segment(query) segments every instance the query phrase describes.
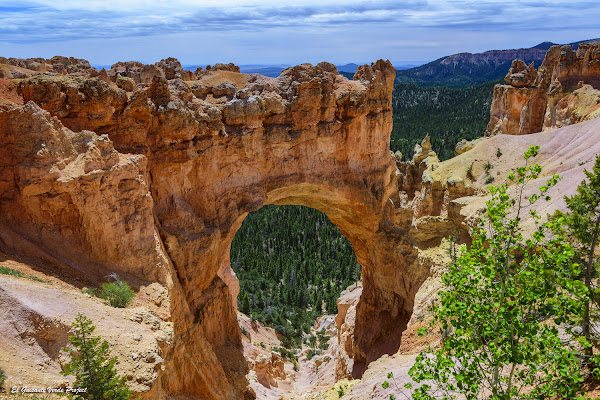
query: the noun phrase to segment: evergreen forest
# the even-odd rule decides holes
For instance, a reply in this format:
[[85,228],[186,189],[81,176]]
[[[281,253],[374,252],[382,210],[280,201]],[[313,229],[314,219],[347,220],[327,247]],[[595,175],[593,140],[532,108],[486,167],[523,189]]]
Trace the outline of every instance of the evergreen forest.
[[[316,318],[321,315],[337,313],[336,301],[343,290],[360,278],[360,266],[357,262],[351,244],[322,212],[302,206],[279,206],[269,205],[249,214],[234,238],[230,252],[231,264],[240,281],[239,310],[264,324],[275,328],[283,337],[283,344],[289,347],[300,346],[303,334],[308,333]],[[404,160],[411,160],[415,145],[428,133],[434,150],[442,160],[453,157],[455,144],[462,139],[472,139],[482,136],[488,121],[494,82],[460,89],[451,89],[444,87],[432,87],[422,88],[412,83],[396,83],[393,96],[394,123],[391,138],[391,150],[402,152]]]
[[293,344],[299,345],[303,333],[308,333],[316,318],[321,315],[337,313],[337,299],[345,288],[360,279],[360,268],[350,243],[324,213],[304,206],[280,206],[268,205],[248,215],[234,239],[231,249],[231,265],[240,280],[240,292],[238,300],[240,310],[264,324],[271,326],[284,336],[284,344],[289,346]]
[[390,144],[392,151],[401,151],[404,161],[412,159],[415,144],[420,142],[428,132],[431,139],[432,147],[441,161],[454,157],[456,143],[463,139],[471,140],[483,136],[489,119],[494,85],[501,81],[493,81],[465,88],[456,89],[444,87],[420,87],[413,83],[397,83],[394,88],[392,104],[393,108],[393,127]]

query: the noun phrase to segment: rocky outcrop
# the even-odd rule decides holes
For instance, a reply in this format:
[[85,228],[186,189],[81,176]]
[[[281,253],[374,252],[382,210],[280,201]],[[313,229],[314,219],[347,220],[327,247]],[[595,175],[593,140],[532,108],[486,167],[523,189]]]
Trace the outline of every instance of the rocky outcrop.
[[227,71],[239,73],[241,68],[232,63],[225,64],[221,63],[218,63],[212,66],[208,64],[205,69],[198,67],[194,73],[195,77],[199,78],[204,75],[206,75],[210,71]]
[[258,356],[251,366],[252,370],[256,373],[256,377],[259,383],[268,388],[278,386],[277,379],[286,380],[286,374],[284,370],[284,361],[280,353],[272,351],[270,357],[263,355]]
[[[119,78],[130,79],[136,84],[150,84],[155,76],[169,80],[173,79],[192,80],[196,79],[192,71],[185,70],[177,59],[173,58],[164,59],[154,64],[146,65],[138,61],[116,62],[108,72],[104,69],[97,70],[86,60],[69,57],[56,56],[50,59],[36,58],[21,59],[0,57],[0,78],[22,79],[35,75],[74,75],[87,78],[95,77],[106,82],[114,82],[119,83]],[[225,70],[239,72],[239,68],[231,64],[216,64],[212,70]],[[131,84],[127,84],[127,91],[133,91]],[[124,84],[122,80],[120,87]]]
[[185,70],[177,59],[173,58],[166,58],[154,64],[146,65],[136,61],[121,62],[115,63],[107,73],[110,80],[117,83],[119,77],[131,78],[136,84],[150,84],[155,77],[162,78],[169,80],[175,79],[190,80],[196,79],[191,71]]
[[160,271],[161,257],[155,250],[158,245],[152,214],[153,204],[146,179],[147,161],[144,155],[118,154],[109,138],[90,131],[72,132],[32,101],[23,106],[0,105],[0,206],[3,226],[22,237],[24,241],[15,241],[6,237],[4,244],[13,250],[32,242],[44,248],[46,252],[68,264],[78,265],[74,272],[99,279],[112,270],[152,281],[165,282],[164,271]]
[[[218,274],[229,266],[229,247],[246,214],[266,204],[300,204],[324,211],[350,241],[363,268],[363,291],[357,306],[352,343],[353,375],[360,376],[367,364],[382,354],[395,352],[412,311],[414,295],[429,272],[417,263],[417,251],[407,237],[412,206],[398,191],[402,176],[388,146],[392,123],[391,96],[395,71],[389,62],[380,61],[358,69],[353,82],[339,75],[332,64],[305,64],[287,69],[276,79],[225,70],[210,71],[192,83],[154,73],[149,84],[139,84],[131,94],[98,78],[53,77],[39,76],[22,81],[20,88],[27,105],[5,107],[0,111],[4,163],[0,165],[2,226],[16,230],[24,242],[42,245],[66,268],[88,272],[109,270],[125,274],[134,282],[160,281],[169,287],[171,314],[175,332],[173,345],[164,351],[164,371],[157,374],[156,393],[214,399],[249,397],[239,328],[229,287]],[[7,251],[23,251],[14,243],[3,243]],[[413,184],[421,183],[415,171]]]
[[512,86],[519,88],[533,85],[537,77],[537,73],[534,67],[533,61],[528,67],[521,59],[517,59],[513,61],[511,67],[505,78],[505,81]]
[[116,80],[116,83],[118,87],[128,92],[132,92],[135,90],[136,86],[136,82],[131,78],[122,76],[118,76]]
[[527,134],[555,128],[591,119],[600,116],[600,53],[600,44],[581,44],[575,52],[570,45],[551,47],[546,54],[545,59],[536,74],[532,64],[528,66],[520,60],[515,60],[505,79],[509,85],[496,85],[491,110],[491,116],[485,136],[500,134]]
[[422,162],[431,157],[431,160],[428,160],[428,164],[431,162],[435,162],[439,163],[439,158],[438,160],[437,155],[432,149],[432,148],[429,136],[428,137],[428,133],[425,138],[422,140],[421,144],[416,144],[414,150],[412,162],[416,165],[418,165]]
[[336,381],[343,379],[348,379],[352,377],[353,365],[354,364],[353,343],[356,319],[356,305],[358,304],[362,290],[362,285],[358,283],[349,287],[341,293],[337,302],[338,312],[335,318],[339,347],[337,356],[336,375]]
[[125,91],[116,88],[97,78],[91,79],[72,76],[54,76],[38,75],[23,81],[19,84],[19,89],[25,101],[32,101],[52,114],[60,118],[63,124],[74,131],[80,131],[84,129],[91,130],[97,133],[105,133],[116,124],[118,115],[122,114],[126,106],[127,96]]
[[237,313],[238,309],[238,305],[237,298],[240,291],[240,287],[239,282],[235,273],[230,265],[225,264],[223,269],[218,272],[218,276],[221,278],[227,287],[230,295],[232,304],[236,313]]
[[455,150],[458,155],[470,150],[480,143],[482,141],[486,139],[484,138],[479,138],[469,141],[465,140],[467,139],[463,139],[455,145]]
[[155,65],[148,65],[135,61],[130,61],[128,62],[118,62],[112,65],[111,69],[106,73],[111,82],[117,82],[119,76],[132,79],[136,84],[143,83],[151,83],[154,77],[159,77],[164,78],[166,73]]
[[0,64],[5,64],[20,67],[29,70],[39,72],[46,72],[58,74],[75,74],[89,76],[95,69],[90,65],[89,61],[72,57],[55,56],[50,59],[38,58],[29,58],[25,59],[0,57]]

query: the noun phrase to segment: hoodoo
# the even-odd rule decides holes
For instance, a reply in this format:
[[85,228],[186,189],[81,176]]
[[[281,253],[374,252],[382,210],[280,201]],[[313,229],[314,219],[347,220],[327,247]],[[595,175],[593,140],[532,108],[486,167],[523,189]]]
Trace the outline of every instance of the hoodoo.
[[600,44],[581,44],[575,52],[570,45],[553,46],[549,49],[541,66],[536,73],[533,65],[527,66],[522,60],[514,60],[505,80],[510,85],[497,85],[494,90],[494,95],[491,110],[491,118],[485,135],[506,134],[526,134],[539,132],[588,120],[600,116]]

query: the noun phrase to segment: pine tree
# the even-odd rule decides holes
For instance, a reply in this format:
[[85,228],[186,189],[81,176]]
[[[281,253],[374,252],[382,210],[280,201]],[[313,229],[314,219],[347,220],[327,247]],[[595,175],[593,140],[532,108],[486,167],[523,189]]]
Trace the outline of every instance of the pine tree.
[[249,314],[250,312],[250,303],[248,293],[244,293],[242,297],[241,306],[241,312],[245,314]]
[[64,371],[60,372],[64,375],[76,375],[74,386],[85,390],[85,393],[70,393],[69,398],[77,400],[87,399],[92,400],[125,400],[130,398],[133,393],[125,384],[125,378],[118,375],[114,367],[117,361],[116,357],[108,359],[109,343],[105,340],[101,342],[101,337],[92,337],[95,327],[91,320],[82,314],[78,314],[73,324],[74,334],[69,337],[71,348],[64,348],[71,356],[71,361],[65,365]]

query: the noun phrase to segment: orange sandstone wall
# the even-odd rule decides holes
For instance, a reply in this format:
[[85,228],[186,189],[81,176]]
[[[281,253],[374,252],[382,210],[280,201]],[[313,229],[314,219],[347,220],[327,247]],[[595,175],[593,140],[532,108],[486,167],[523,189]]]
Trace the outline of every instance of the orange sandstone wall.
[[[226,399],[253,398],[245,378],[248,366],[243,358],[240,334],[230,290],[217,273],[228,268],[231,241],[246,215],[266,204],[301,204],[325,212],[351,242],[363,269],[363,291],[357,307],[352,345],[347,350],[353,376],[360,376],[370,361],[396,351],[413,309],[414,295],[429,272],[417,259],[417,249],[408,237],[413,215],[413,198],[424,167],[397,164],[388,148],[392,124],[391,98],[395,72],[390,62],[381,61],[359,68],[352,82],[339,75],[332,64],[305,64],[284,70],[279,79],[241,74],[226,66],[198,72],[196,76],[181,75],[174,60],[164,60],[160,74],[150,74],[152,80],[139,79],[125,91],[106,79],[75,76],[33,76],[19,84],[25,106],[3,103],[0,108],[0,241],[3,251],[26,253],[37,248],[36,257],[88,279],[115,271],[141,283],[159,281],[169,288],[175,333],[174,345],[164,349],[165,368],[149,396],[186,395],[202,399]],[[440,209],[424,203],[421,212],[439,214]],[[144,66],[124,64],[118,68],[144,71]],[[438,187],[424,189],[438,194]]]

